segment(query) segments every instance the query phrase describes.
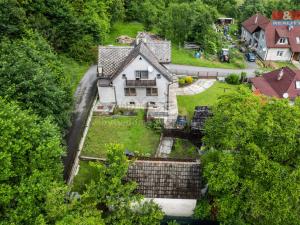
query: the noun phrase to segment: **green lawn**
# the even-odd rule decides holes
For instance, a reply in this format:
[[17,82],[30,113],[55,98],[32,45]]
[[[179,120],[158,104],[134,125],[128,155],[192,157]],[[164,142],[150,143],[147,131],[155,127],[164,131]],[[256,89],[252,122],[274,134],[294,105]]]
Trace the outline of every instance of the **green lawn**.
[[140,31],[144,31],[144,27],[143,24],[136,22],[132,22],[126,23],[118,22],[113,25],[110,33],[106,39],[104,44],[106,45],[111,44],[116,45],[119,43],[116,43],[116,38],[122,35],[125,35],[135,38],[138,32]]
[[242,59],[236,63],[230,62],[232,63],[222,63],[216,59],[215,61],[202,58],[199,59],[194,57],[194,51],[192,51],[186,50],[182,48],[177,48],[179,47],[174,45],[176,44],[172,44],[172,63],[175,64],[188,65],[205,67],[216,68],[225,68],[232,69],[245,68],[246,66],[244,59]]
[[275,62],[275,63],[277,66],[277,68],[286,67],[287,66],[293,69],[297,69],[297,67],[293,64],[290,62],[282,61],[278,61],[280,62]]
[[200,157],[196,149],[196,146],[192,144],[189,140],[181,139],[175,139],[174,142],[174,144],[171,152],[168,157],[170,158],[183,159],[196,159]]
[[195,106],[200,105],[205,106],[209,106],[214,105],[217,101],[219,97],[225,93],[229,93],[235,91],[239,88],[240,85],[231,85],[226,83],[220,82],[215,82],[215,84],[204,92],[195,95],[183,96],[177,96],[178,106],[179,110],[179,114],[186,115],[191,119],[194,111]]
[[71,58],[61,55],[59,55],[59,59],[60,59],[63,65],[62,69],[66,74],[70,83],[72,90],[73,94],[74,93],[80,81],[85,73],[88,69],[90,65],[86,62],[82,63],[80,63]]
[[156,150],[159,143],[160,134],[147,127],[146,126],[143,119],[144,117],[144,110],[139,110],[137,116],[94,116],[91,123],[84,146],[82,154],[86,156],[102,157],[106,157],[106,145],[110,143],[115,143],[122,144],[124,148],[130,151],[139,153],[139,154],[147,156],[147,155],[152,156],[154,155]]

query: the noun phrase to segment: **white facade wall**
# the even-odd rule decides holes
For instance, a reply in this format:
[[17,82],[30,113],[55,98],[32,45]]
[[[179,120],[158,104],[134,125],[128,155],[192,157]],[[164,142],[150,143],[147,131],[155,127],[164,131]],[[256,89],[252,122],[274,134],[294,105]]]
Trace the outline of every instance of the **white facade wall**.
[[241,34],[242,38],[243,38],[247,41],[246,42],[250,43],[250,40],[252,40],[251,43],[253,43],[253,39],[252,34],[247,31],[244,27],[241,28],[242,36]]
[[98,86],[98,90],[99,98],[100,103],[114,103],[116,102],[115,95],[114,87],[104,87]]
[[154,199],[149,198],[145,198],[145,201],[148,201],[152,200],[159,205],[164,213],[169,216],[185,217],[189,217],[193,216],[194,210],[195,209],[197,200],[191,199],[178,199],[158,198],[152,198]]
[[268,54],[268,49],[266,45],[265,35],[265,31],[263,30],[261,30],[259,36],[257,50],[257,54],[262,58],[260,59],[266,60],[267,52]]
[[[146,107],[148,102],[154,102],[158,105],[165,105],[168,100],[168,95],[169,81],[158,71],[143,57],[139,55],[139,56],[134,59],[113,81],[113,86],[115,87],[116,95],[117,105],[122,106],[130,105],[130,102],[135,102],[135,107]],[[148,70],[149,66],[153,67],[153,71],[149,73],[148,80],[152,80],[156,79],[156,87],[158,90],[158,96],[146,96],[146,87],[136,87],[136,96],[125,96],[125,92],[124,88],[126,87],[125,80],[122,75],[125,73],[127,80],[135,80],[135,70]],[[161,74],[160,79],[157,78],[157,74]]]
[[[291,50],[288,48],[269,48],[268,51],[267,55],[265,60],[280,61],[290,61],[292,54]],[[283,52],[282,56],[277,56],[277,52],[279,51],[283,51]]]

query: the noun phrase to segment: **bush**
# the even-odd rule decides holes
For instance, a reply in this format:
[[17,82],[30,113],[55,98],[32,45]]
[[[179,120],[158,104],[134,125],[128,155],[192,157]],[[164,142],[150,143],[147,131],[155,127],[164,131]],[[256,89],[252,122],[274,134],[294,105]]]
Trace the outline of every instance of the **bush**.
[[247,76],[246,72],[241,72],[240,81],[240,83],[242,83],[246,81],[247,80]]
[[186,76],[185,79],[185,83],[187,84],[191,84],[193,81],[193,77],[189,76]]
[[148,128],[160,133],[162,131],[163,127],[163,121],[159,119],[155,119],[148,121],[146,124],[146,125]]
[[237,74],[230,74],[229,76],[225,78],[225,80],[228,84],[232,84],[236,85],[240,84],[240,76]]
[[179,78],[178,82],[180,86],[183,86],[184,85],[186,81],[185,82],[185,78]]

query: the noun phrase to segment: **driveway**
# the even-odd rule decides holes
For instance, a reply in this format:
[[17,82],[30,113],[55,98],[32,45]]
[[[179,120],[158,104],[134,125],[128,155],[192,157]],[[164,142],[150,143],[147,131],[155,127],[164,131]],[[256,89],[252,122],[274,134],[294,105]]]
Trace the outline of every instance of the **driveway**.
[[249,77],[255,77],[255,73],[256,67],[254,68],[240,69],[231,69],[215,68],[201,67],[185,65],[171,64],[166,64],[165,66],[167,67],[170,72],[179,75],[183,75],[181,74],[188,75],[196,75],[201,74],[204,78],[206,75],[210,76],[214,76],[217,74],[221,76],[226,76],[232,73],[237,73],[246,72],[248,78]]
[[97,92],[96,84],[97,80],[96,73],[96,65],[92,65],[89,69],[85,74],[78,86],[74,95],[75,103],[74,109],[71,121],[72,123],[71,127],[70,127],[66,136],[67,152],[66,156],[64,159],[64,176],[65,180],[68,180],[69,175],[72,169],[73,164],[78,150],[79,144],[84,128],[91,107]]

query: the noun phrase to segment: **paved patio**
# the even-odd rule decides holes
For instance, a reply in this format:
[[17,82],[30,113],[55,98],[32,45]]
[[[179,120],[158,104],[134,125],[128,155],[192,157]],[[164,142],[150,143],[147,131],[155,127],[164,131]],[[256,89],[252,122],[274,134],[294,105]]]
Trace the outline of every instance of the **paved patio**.
[[214,79],[198,79],[197,81],[192,84],[185,87],[179,87],[174,91],[176,91],[176,95],[194,95],[202,92],[209,88],[213,85],[216,80]]

